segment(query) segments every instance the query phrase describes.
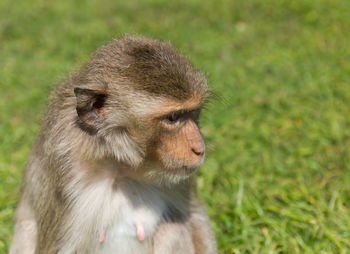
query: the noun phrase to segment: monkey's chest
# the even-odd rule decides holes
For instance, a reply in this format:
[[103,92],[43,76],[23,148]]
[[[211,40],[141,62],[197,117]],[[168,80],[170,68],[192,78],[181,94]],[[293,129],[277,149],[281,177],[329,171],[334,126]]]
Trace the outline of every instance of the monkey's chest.
[[[94,224],[88,227],[94,228],[94,232],[85,232],[83,253],[101,253],[105,254],[114,253],[122,254],[143,253],[151,253],[153,236],[158,226],[163,221],[163,215],[167,208],[166,203],[159,192],[155,189],[129,181],[121,182],[112,192],[107,192],[98,197],[102,202],[98,203],[96,209],[89,211],[89,216]],[[84,246],[90,246],[87,248]]]
[[153,235],[158,225],[162,220],[162,215],[165,208],[165,204],[161,199],[157,200],[149,200],[145,199],[144,201],[139,200],[135,202],[128,200],[119,207],[119,211],[114,218],[110,218],[109,225],[99,231],[98,241],[95,239],[98,245],[99,253],[116,253],[120,254],[143,253],[151,253]]

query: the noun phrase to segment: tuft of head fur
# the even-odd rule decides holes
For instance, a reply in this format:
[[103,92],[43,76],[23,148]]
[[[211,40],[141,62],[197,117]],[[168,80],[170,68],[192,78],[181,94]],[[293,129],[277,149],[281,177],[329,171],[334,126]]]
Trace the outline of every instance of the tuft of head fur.
[[115,40],[97,50],[88,64],[83,69],[83,76],[96,78],[96,75],[103,75],[107,82],[117,81],[119,86],[131,87],[137,90],[148,92],[153,96],[165,97],[182,101],[189,99],[192,95],[204,96],[207,91],[205,77],[197,72],[189,61],[178,53],[170,44],[157,40],[140,37],[132,37],[130,36],[119,40]]

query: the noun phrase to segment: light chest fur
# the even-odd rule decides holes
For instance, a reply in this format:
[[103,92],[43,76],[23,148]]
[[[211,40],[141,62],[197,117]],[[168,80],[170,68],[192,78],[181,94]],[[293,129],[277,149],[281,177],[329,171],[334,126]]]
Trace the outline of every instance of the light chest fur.
[[[167,208],[166,202],[157,188],[126,178],[116,180],[110,177],[100,177],[87,180],[83,172],[78,172],[67,187],[65,193],[72,202],[70,215],[67,218],[68,221],[66,230],[71,232],[64,234],[71,237],[62,240],[62,247],[60,253],[64,254],[69,253],[73,250],[77,253],[101,253],[105,254],[114,253],[122,254],[141,253],[152,253],[152,238],[158,226],[162,221]],[[145,237],[144,241],[137,238],[137,226],[141,227]]]

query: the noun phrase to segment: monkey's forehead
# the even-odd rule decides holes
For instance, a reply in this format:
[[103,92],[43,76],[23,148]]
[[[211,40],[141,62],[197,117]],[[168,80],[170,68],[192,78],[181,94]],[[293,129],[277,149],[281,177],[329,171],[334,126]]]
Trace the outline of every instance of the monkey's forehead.
[[[179,70],[169,68],[162,71],[154,70],[145,70],[141,68],[136,68],[134,72],[129,69],[126,72],[128,73],[123,73],[124,77],[130,81],[131,86],[138,90],[147,92],[152,95],[171,98],[182,101],[182,100],[186,100],[194,96],[199,97],[205,97],[207,92],[207,87],[205,79],[200,76],[193,73],[184,71],[183,73]],[[130,68],[134,68],[131,65]],[[134,74],[138,73],[138,75]]]
[[[182,110],[189,111],[194,110],[200,108],[203,104],[203,99],[196,97],[192,97],[184,102],[176,100],[171,99],[167,99],[163,97],[153,97],[145,96],[145,94],[136,92],[132,93],[123,94],[115,103],[115,105],[123,104],[127,105],[126,109],[128,112],[132,112],[135,116],[150,119],[157,119],[173,112]],[[113,100],[111,104],[113,106]]]
[[145,91],[154,95],[168,97],[180,100],[185,100],[194,96],[206,96],[207,90],[206,78],[200,73],[196,71],[192,65],[186,58],[182,56],[169,44],[157,40],[135,37],[128,37],[108,44],[97,51],[92,60],[91,68],[99,68],[93,72],[103,72],[113,80],[124,80],[127,84],[133,86],[136,90]]

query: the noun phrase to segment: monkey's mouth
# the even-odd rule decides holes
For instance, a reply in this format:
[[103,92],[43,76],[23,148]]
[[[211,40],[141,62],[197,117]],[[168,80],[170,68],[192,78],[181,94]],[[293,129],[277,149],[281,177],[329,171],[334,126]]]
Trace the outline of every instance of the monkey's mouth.
[[200,167],[204,161],[204,157],[197,163],[180,163],[178,164],[174,163],[175,165],[171,165],[173,166],[169,168],[170,170],[168,171],[172,172],[172,174],[180,176],[189,176],[195,173]]

